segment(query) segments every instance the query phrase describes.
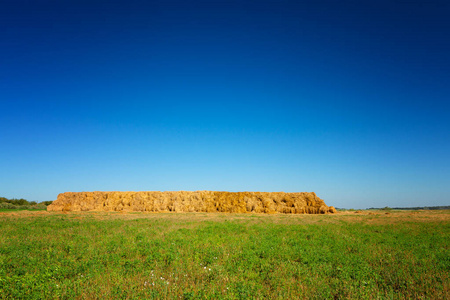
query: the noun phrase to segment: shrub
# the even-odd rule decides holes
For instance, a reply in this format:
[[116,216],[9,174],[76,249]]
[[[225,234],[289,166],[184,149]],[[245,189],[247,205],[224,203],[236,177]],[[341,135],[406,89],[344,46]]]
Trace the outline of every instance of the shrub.
[[42,203],[38,203],[35,201],[30,201],[30,202],[24,199],[8,199],[4,197],[0,197],[0,209],[22,209],[45,210],[47,206],[47,205],[51,204],[52,201],[46,201]]
[[16,205],[6,202],[0,202],[0,209],[16,209],[17,207]]

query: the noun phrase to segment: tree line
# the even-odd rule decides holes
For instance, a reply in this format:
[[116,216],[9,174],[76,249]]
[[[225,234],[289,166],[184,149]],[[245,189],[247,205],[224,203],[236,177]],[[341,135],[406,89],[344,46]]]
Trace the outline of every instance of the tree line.
[[26,201],[28,200],[22,198],[18,199],[15,198],[9,199],[5,197],[0,197],[0,209],[46,209],[46,206],[50,205],[53,201],[45,201],[38,203],[35,201]]

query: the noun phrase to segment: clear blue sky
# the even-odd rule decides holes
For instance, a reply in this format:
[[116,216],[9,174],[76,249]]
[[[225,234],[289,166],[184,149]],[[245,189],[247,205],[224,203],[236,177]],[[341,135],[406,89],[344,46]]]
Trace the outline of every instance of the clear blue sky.
[[347,208],[450,205],[450,1],[169,1],[73,1],[7,0],[0,3],[0,196],[39,201],[56,199],[58,193],[69,191],[107,191],[188,190],[316,192],[327,204]]

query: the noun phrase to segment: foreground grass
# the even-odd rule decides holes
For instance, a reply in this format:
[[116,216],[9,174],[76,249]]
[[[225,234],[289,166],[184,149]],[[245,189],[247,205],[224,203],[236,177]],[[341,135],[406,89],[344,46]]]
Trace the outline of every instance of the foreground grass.
[[383,298],[404,299],[449,299],[450,249],[450,211],[412,213],[407,212],[383,213],[342,213],[335,215],[299,215],[173,214],[158,214],[80,213],[66,214],[24,211],[0,214],[0,299],[142,298],[147,299],[241,299],[348,298],[371,299]]

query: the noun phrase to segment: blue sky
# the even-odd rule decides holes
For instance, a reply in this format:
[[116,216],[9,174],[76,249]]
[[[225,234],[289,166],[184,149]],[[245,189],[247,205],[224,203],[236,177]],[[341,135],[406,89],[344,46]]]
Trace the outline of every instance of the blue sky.
[[15,1],[0,3],[0,196],[40,201],[56,199],[58,193],[69,191],[102,191],[191,190],[316,192],[327,204],[347,208],[450,205],[450,54],[450,4],[446,1],[73,1]]

